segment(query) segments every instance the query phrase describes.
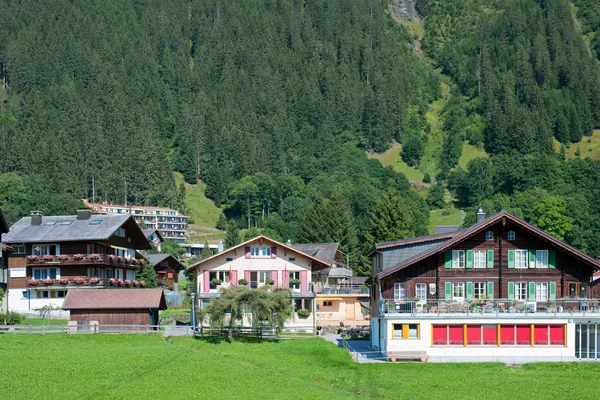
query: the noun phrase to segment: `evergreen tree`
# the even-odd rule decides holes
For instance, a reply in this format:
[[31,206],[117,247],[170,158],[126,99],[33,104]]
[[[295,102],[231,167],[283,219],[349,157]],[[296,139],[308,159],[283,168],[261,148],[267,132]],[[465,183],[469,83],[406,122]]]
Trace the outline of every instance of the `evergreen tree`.
[[210,249],[209,244],[207,240],[205,240],[203,249],[202,250],[199,256],[200,260],[203,260],[208,258],[212,256],[212,253]]
[[147,262],[141,270],[136,271],[136,280],[141,281],[145,281],[147,288],[157,288],[157,275],[153,267]]
[[408,165],[412,166],[416,166],[419,164],[420,160],[423,155],[425,148],[424,142],[419,136],[415,134],[411,134],[404,140],[402,150],[402,158]]
[[445,204],[445,199],[444,201],[445,193],[445,188],[439,181],[431,186],[428,192],[427,197],[427,204],[433,209],[439,209],[444,208]]
[[235,246],[241,243],[241,239],[239,230],[235,222],[230,222],[227,226],[226,235],[224,243],[224,248],[227,249]]
[[367,243],[371,247],[377,243],[402,239],[413,236],[413,232],[411,228],[412,223],[410,212],[402,199],[393,193],[387,192],[378,203],[373,212],[370,219],[370,224],[366,238]]

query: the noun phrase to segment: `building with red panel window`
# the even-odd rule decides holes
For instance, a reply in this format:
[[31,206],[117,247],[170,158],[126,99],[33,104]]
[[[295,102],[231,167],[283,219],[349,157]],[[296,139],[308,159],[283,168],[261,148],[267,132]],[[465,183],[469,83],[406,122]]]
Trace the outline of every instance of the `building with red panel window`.
[[[565,360],[583,358],[599,358],[596,344],[600,343],[600,303],[593,275],[600,270],[600,262],[558,239],[505,211],[487,218],[480,208],[476,224],[465,230],[451,230],[428,236],[377,244],[370,254],[372,262],[371,327],[372,347],[395,358],[411,354],[424,355],[431,361],[505,361],[509,362]],[[396,334],[402,326],[403,336]],[[415,336],[405,332],[419,332]]]

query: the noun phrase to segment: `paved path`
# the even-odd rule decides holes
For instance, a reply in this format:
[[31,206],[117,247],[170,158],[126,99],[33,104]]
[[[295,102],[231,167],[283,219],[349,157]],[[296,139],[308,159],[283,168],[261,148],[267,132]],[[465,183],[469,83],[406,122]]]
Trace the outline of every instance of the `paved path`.
[[[347,340],[348,346],[350,348],[352,359],[359,363],[363,363],[386,362],[385,358],[383,357],[381,353],[373,350],[370,345],[370,341],[366,340]],[[329,334],[320,337],[335,344],[340,347],[343,347],[343,339],[341,334]]]

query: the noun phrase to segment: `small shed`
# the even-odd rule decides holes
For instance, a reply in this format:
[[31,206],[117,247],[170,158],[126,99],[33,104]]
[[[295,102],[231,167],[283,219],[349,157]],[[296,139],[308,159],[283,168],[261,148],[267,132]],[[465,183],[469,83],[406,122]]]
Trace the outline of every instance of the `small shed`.
[[70,311],[70,321],[76,321],[80,324],[88,325],[94,321],[101,325],[158,325],[158,312],[167,308],[165,298],[162,289],[72,289],[67,292],[62,308]]
[[170,254],[145,254],[144,256],[152,266],[157,274],[157,284],[160,286],[165,286],[167,281],[171,279],[174,283],[178,283],[178,278],[179,272],[185,270],[185,266],[173,256]]

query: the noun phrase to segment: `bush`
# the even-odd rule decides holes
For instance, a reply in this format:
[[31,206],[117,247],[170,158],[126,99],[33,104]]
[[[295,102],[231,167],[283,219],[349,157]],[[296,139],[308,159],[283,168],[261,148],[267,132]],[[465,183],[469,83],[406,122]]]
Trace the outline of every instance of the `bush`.
[[210,283],[214,286],[218,286],[222,284],[222,281],[219,279],[212,279]]
[[23,321],[24,317],[21,315],[17,313],[11,312],[7,312],[9,313],[0,313],[0,325],[17,325]]
[[238,281],[238,285],[243,286],[247,285],[248,283],[249,282],[245,279],[239,279]]
[[276,282],[275,281],[271,279],[266,279],[265,282],[265,284],[272,285]]
[[297,311],[297,315],[302,318],[305,318],[309,316],[310,314],[309,310],[305,309],[300,309]]

